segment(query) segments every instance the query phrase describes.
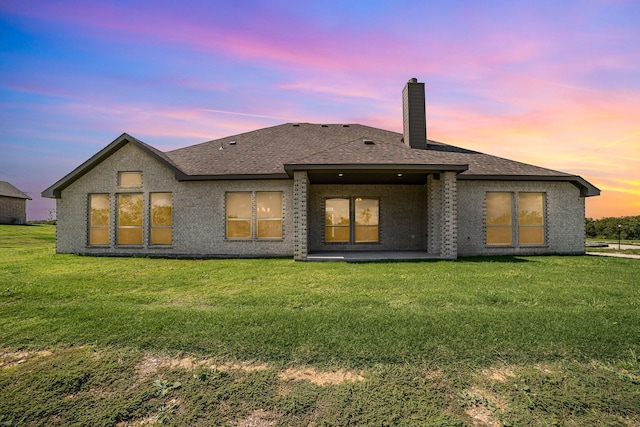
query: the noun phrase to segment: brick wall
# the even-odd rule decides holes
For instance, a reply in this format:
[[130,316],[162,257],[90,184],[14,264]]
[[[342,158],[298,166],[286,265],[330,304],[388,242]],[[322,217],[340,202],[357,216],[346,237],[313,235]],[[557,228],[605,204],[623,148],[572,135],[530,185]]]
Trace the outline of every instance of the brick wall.
[[[65,253],[189,256],[289,256],[304,260],[307,251],[424,250],[444,258],[473,255],[564,253],[569,254],[584,253],[584,201],[576,187],[569,183],[555,182],[473,181],[457,180],[454,173],[442,173],[437,180],[430,176],[427,185],[310,185],[305,172],[297,172],[292,180],[176,181],[173,172],[135,145],[127,144],[61,192],[63,197],[57,200],[57,252]],[[487,191],[533,191],[546,193],[546,243],[533,247],[486,247],[485,242],[485,195]],[[283,238],[276,240],[226,240],[225,194],[230,191],[281,191],[283,195]],[[358,197],[376,197],[380,199],[379,243],[353,244],[324,244],[324,199],[328,197]],[[116,193],[142,193],[145,207],[144,230],[144,244],[139,247],[115,246]],[[173,244],[169,247],[149,246],[149,196],[150,192],[171,192],[173,196]],[[111,244],[107,247],[88,247],[88,197],[89,193],[109,193],[111,197]],[[118,189],[118,171],[142,171],[144,186],[140,189]]]
[[[474,181],[458,180],[458,256],[485,255],[518,255],[541,254],[581,254],[585,252],[585,201],[580,195],[580,190],[569,182],[511,181]],[[486,213],[485,196],[487,191],[524,192],[542,192],[546,194],[545,220],[546,224],[546,244],[538,246],[489,247],[485,245],[486,231],[485,217]]]
[[26,204],[27,200],[18,198],[0,196],[0,224],[25,224],[27,220],[26,209]]
[[[64,253],[106,254],[145,254],[175,256],[181,255],[192,256],[293,256],[294,233],[292,216],[293,208],[293,180],[201,181],[175,181],[173,172],[133,144],[127,144],[61,192],[63,196],[57,200],[57,252]],[[283,195],[283,239],[273,240],[226,240],[225,194],[230,191],[281,191]],[[138,247],[115,246],[116,193],[143,193],[145,210],[143,246]],[[150,192],[171,192],[173,196],[173,244],[169,247],[154,247],[149,245],[149,196]],[[107,247],[91,247],[87,245],[88,221],[88,193],[109,193],[111,197],[111,245]],[[119,189],[117,185],[117,171],[143,171],[143,189]]]

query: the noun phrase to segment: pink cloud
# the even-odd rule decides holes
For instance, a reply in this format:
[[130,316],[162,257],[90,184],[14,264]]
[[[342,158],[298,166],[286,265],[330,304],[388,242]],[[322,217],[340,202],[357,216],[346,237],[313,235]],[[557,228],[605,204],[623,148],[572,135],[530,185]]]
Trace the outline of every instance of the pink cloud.
[[[408,40],[411,36],[382,31],[363,31],[359,28],[332,28],[289,14],[284,10],[274,10],[267,6],[248,12],[243,22],[216,21],[216,16],[210,16],[211,20],[185,14],[176,14],[161,8],[133,9],[95,2],[81,6],[46,2],[36,8],[17,3],[5,6],[5,10],[58,24],[67,24],[68,29],[76,28],[75,32],[86,32],[89,36],[130,43],[168,44],[205,52],[225,55],[232,58],[294,70],[315,70],[317,75],[322,75],[327,70],[352,74],[357,71],[364,80],[399,74],[409,78],[406,70],[417,70],[421,73],[446,75],[452,70],[462,73],[476,65],[470,62],[488,61],[486,66],[527,56],[527,45],[534,46],[533,42],[522,41],[518,49],[506,50],[479,55],[472,46],[447,42],[417,44]],[[273,21],[264,18],[273,15]]]
[[588,202],[590,216],[601,217],[605,209],[614,214],[637,215],[640,196],[640,171],[637,167],[640,162],[640,133],[637,126],[640,121],[640,111],[633,93],[609,93],[593,91],[575,93],[562,99],[552,98],[548,103],[532,102],[532,109],[516,113],[492,116],[477,110],[435,106],[430,110],[440,118],[431,121],[429,136],[449,143],[557,170],[581,175],[603,190],[598,202]]
[[[622,194],[633,195],[637,181],[640,147],[639,139],[640,107],[637,85],[626,85],[624,90],[615,89],[615,75],[636,72],[640,57],[638,49],[615,49],[616,45],[633,46],[638,34],[608,26],[606,31],[590,31],[588,26],[565,29],[561,16],[547,16],[514,2],[510,17],[488,15],[482,6],[466,7],[451,19],[453,30],[427,23],[406,27],[399,17],[383,30],[357,26],[342,27],[292,13],[268,3],[230,17],[228,13],[210,13],[223,5],[208,3],[209,10],[167,6],[131,8],[112,3],[3,2],[0,11],[39,19],[26,25],[59,26],[71,34],[106,41],[106,49],[123,46],[168,47],[204,52],[208,58],[279,71],[279,82],[266,84],[275,98],[265,102],[261,94],[251,94],[251,103],[227,105],[222,97],[191,108],[120,99],[107,92],[67,93],[57,85],[26,83],[13,79],[8,89],[75,100],[73,104],[49,107],[69,116],[81,127],[107,132],[127,131],[137,136],[156,137],[165,142],[174,139],[179,146],[271,125],[277,121],[358,122],[401,131],[400,89],[406,79],[415,76],[427,83],[427,118],[429,138],[589,177],[606,188],[602,200]],[[227,92],[230,86],[223,81],[212,83],[181,77],[164,84],[207,92]],[[562,11],[572,10],[571,21],[589,22],[589,13],[581,7],[564,5]],[[315,109],[314,105],[335,106]]]

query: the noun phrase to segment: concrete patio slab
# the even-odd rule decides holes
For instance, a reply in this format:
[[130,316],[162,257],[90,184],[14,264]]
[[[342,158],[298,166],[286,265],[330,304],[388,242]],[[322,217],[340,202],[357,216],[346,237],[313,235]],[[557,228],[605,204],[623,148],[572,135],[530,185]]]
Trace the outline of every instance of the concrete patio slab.
[[370,251],[348,252],[339,252],[323,252],[311,253],[307,255],[306,261],[330,262],[331,261],[362,262],[391,261],[409,261],[430,260],[439,259],[439,255],[430,254],[422,251]]

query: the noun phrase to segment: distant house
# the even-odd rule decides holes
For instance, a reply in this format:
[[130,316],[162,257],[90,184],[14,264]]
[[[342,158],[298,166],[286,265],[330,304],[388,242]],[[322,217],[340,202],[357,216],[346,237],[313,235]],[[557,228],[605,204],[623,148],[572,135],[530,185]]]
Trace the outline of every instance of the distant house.
[[125,133],[41,194],[57,200],[57,252],[64,253],[170,256],[239,257],[287,256],[299,260],[358,257],[402,257],[454,259],[460,256],[478,255],[581,254],[585,249],[585,197],[597,196],[601,191],[579,176],[551,170],[433,141],[426,138],[424,84],[411,79],[403,90],[403,134],[357,124],[325,124],[289,123],[206,142],[165,153]]
[[4,181],[0,181],[0,224],[25,224],[27,220],[27,200],[31,200],[31,198],[8,182]]

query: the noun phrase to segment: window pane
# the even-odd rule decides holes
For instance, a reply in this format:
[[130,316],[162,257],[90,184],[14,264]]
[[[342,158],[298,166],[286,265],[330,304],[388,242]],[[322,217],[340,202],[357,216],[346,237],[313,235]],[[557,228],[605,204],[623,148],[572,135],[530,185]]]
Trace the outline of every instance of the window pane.
[[350,222],[349,217],[349,199],[327,199],[325,203],[325,223],[327,226],[334,225],[344,225],[348,226]]
[[539,244],[544,244],[544,227],[519,227],[519,243],[524,245]]
[[325,229],[325,238],[327,242],[350,242],[350,228],[347,226],[327,226]]
[[119,172],[119,185],[122,187],[136,187],[142,185],[142,172]]
[[143,198],[142,194],[120,194],[118,197],[118,244],[123,245],[141,245],[143,242],[142,233],[143,215]]
[[542,226],[544,223],[544,212],[543,214],[544,197],[544,193],[518,193],[518,223],[522,226]]
[[120,194],[118,197],[118,226],[142,226],[143,218],[143,199],[142,194]]
[[282,238],[282,220],[275,219],[273,220],[261,220],[259,219],[257,224],[258,230],[258,238]]
[[156,228],[151,228],[151,245],[172,245],[172,229],[168,227],[164,228]]
[[227,238],[251,238],[251,220],[227,220]]
[[110,241],[110,196],[107,194],[91,194],[89,197],[89,245],[109,245]]
[[107,194],[91,194],[90,197],[90,226],[110,226],[110,196]]
[[172,193],[151,193],[151,204],[152,208],[151,217],[151,226],[172,226]]
[[131,228],[118,228],[118,245],[141,245],[143,240],[142,231],[142,227],[135,227]]
[[486,233],[487,243],[489,245],[512,245],[512,228],[508,227],[487,227]]
[[356,225],[378,225],[379,215],[379,203],[378,199],[371,199],[355,198],[355,221]]
[[497,225],[508,226],[512,225],[512,194],[504,192],[488,192],[486,195],[486,222],[487,226],[493,226]]
[[152,245],[172,245],[172,193],[150,193],[151,203],[151,228],[150,232],[151,242]]
[[227,238],[252,238],[251,219],[251,193],[245,192],[239,192],[237,193],[226,193]]
[[282,192],[258,192],[256,195],[257,235],[258,238],[282,238]]
[[227,193],[226,206],[226,217],[229,219],[234,218],[251,219],[251,193]]
[[100,228],[90,228],[89,245],[109,245],[110,241],[110,234],[109,236],[110,229],[107,227]]
[[378,226],[356,226],[355,233],[355,239],[356,243],[369,242],[379,242]]
[[278,219],[282,218],[282,192],[258,192],[256,195],[256,200],[257,218],[271,218]]

